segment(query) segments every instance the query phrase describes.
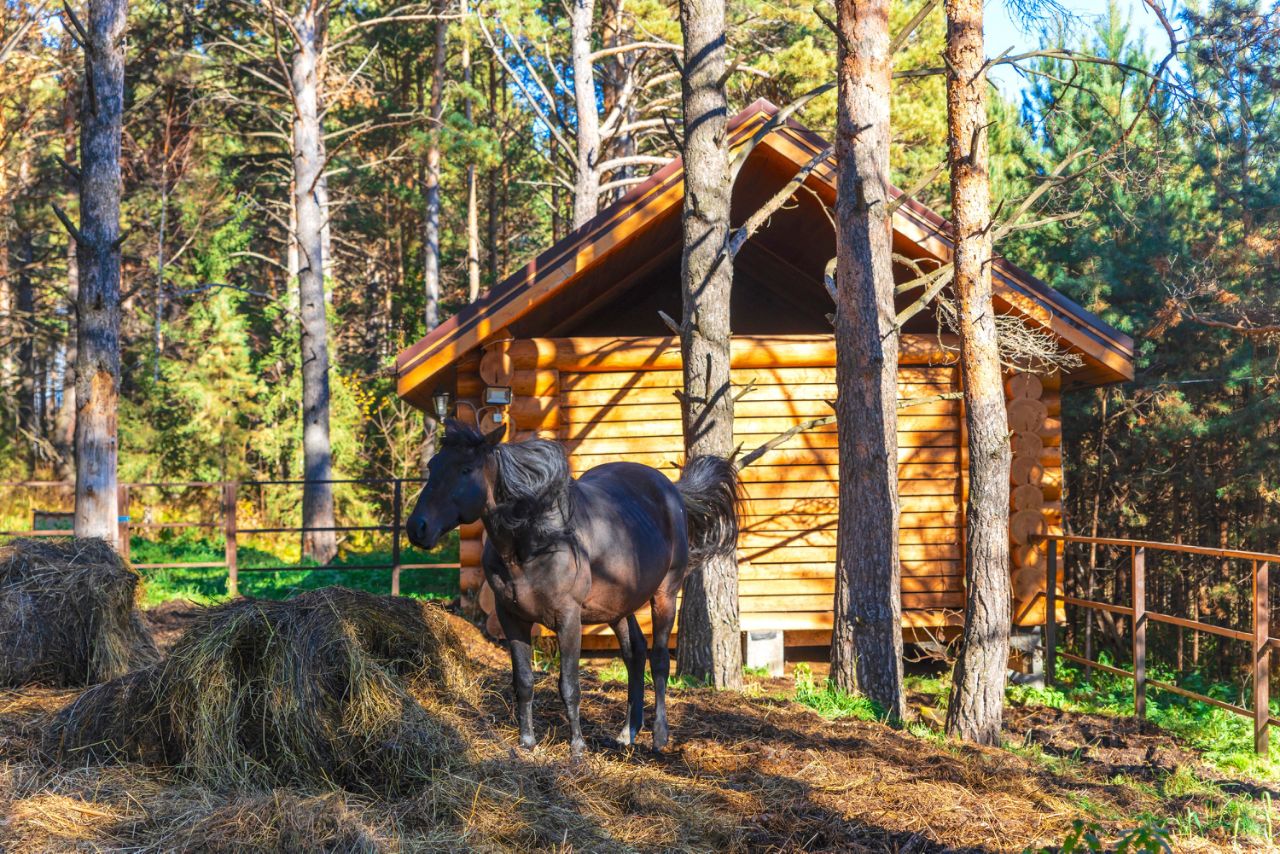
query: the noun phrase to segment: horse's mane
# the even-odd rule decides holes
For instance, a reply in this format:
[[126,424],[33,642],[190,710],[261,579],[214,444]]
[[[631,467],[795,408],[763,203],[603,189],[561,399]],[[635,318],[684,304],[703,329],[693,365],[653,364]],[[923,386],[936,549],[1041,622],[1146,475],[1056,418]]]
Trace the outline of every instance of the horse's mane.
[[[521,442],[497,444],[490,449],[495,461],[496,475],[493,489],[495,505],[488,513],[487,521],[496,533],[515,543],[520,557],[525,558],[544,553],[566,545],[576,549],[577,541],[572,526],[575,505],[573,485],[568,460],[563,449],[557,442],[541,439],[532,439]],[[468,425],[451,424],[443,443],[482,448],[486,444],[483,435]]]

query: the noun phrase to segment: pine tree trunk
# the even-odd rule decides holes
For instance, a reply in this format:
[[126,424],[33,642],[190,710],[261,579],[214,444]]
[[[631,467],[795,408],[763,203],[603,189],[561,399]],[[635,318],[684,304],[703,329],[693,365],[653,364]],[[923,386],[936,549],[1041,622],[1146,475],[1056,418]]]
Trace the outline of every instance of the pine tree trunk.
[[898,340],[895,319],[889,204],[890,74],[888,0],[838,0],[837,11],[841,47],[838,60],[838,116],[836,156],[839,167],[837,206],[837,288],[836,335],[840,475],[835,617],[832,645],[832,677],[840,689],[863,693],[895,720],[904,716],[900,570],[898,558],[897,423],[896,419]]
[[[481,282],[477,171],[475,162],[469,162],[466,169],[467,207],[467,221],[466,226],[467,248],[466,262],[468,286],[468,302],[474,302],[479,296]],[[469,130],[473,121],[474,107],[471,90],[473,80],[470,45],[470,32],[467,20],[467,7],[466,0],[462,1],[462,15],[464,27],[461,62],[463,78],[467,91],[463,106],[465,120]]]
[[[680,13],[684,44],[683,102],[685,190],[681,279],[683,292],[682,348],[684,385],[682,413],[686,458],[702,454],[730,455],[733,450],[733,406],[730,373],[730,298],[733,275],[732,258],[718,259],[728,236],[732,186],[726,142],[727,101],[722,81],[725,70],[725,0],[681,0]],[[741,647],[738,610],[738,583],[736,559],[712,560],[694,570],[685,582],[679,620],[677,672],[714,684],[718,688],[740,689],[742,684]]]
[[19,373],[19,389],[17,413],[18,426],[22,433],[20,444],[26,451],[28,477],[36,475],[35,438],[39,434],[37,398],[39,394],[35,353],[36,326],[35,293],[31,274],[34,266],[34,253],[29,224],[20,223],[16,247],[17,274],[16,307],[19,343],[17,350],[17,361]]
[[966,554],[966,604],[961,653],[954,671],[946,727],[949,735],[983,744],[999,744],[1008,659],[1011,616],[1008,537],[1010,446],[992,295],[987,125],[987,83],[982,32],[983,14],[981,0],[946,0],[947,32],[947,91],[952,203],[955,238],[954,262],[965,411],[969,450],[969,490]]
[[600,178],[597,168],[600,151],[599,119],[593,68],[591,59],[594,10],[594,0],[571,0],[570,12],[570,32],[575,112],[577,121],[575,185],[574,192],[572,228],[576,229],[596,215],[598,207]]
[[[57,474],[59,480],[72,481],[75,477],[75,454],[74,441],[76,414],[75,366],[77,359],[76,323],[70,322],[68,326],[62,388],[62,399],[57,413],[53,443],[58,455]],[[79,85],[70,85],[64,100],[63,121],[64,161],[73,168],[77,161],[76,131],[79,117]],[[67,312],[74,319],[79,288],[78,249],[75,239],[68,239],[66,251]],[[75,193],[75,178],[68,172],[68,191]]]
[[76,487],[74,530],[78,537],[100,537],[115,543],[118,539],[117,476],[117,416],[120,370],[120,250],[121,140],[124,88],[126,0],[91,0],[88,9],[84,102],[81,110],[80,235],[78,239],[79,287],[77,298],[76,423],[75,427]]
[[[298,277],[301,332],[304,473],[303,504],[303,525],[307,528],[332,528],[335,523],[332,464],[330,436],[330,390],[325,289],[324,212],[321,183],[326,158],[321,123],[321,61],[327,25],[324,9],[313,15],[308,4],[292,22],[299,36],[292,59],[291,82],[296,113],[294,120],[294,203],[299,264]],[[302,538],[303,554],[324,565],[333,559],[337,551],[335,531],[327,530],[305,531]]]
[[440,186],[441,164],[440,137],[444,111],[443,92],[447,39],[447,19],[442,18],[436,21],[430,93],[429,142],[426,159],[424,191],[424,278],[426,331],[434,329],[440,323],[439,304],[441,294],[440,279]]

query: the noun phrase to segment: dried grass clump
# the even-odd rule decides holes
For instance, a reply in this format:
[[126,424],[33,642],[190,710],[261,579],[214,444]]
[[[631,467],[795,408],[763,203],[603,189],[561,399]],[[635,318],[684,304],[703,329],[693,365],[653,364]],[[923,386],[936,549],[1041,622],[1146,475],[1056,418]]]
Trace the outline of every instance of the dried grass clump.
[[47,734],[47,747],[64,758],[120,759],[178,766],[197,780],[216,786],[314,784],[386,793],[419,783],[464,752],[458,708],[474,699],[474,677],[445,614],[438,607],[407,599],[377,596],[341,588],[325,588],[285,601],[237,600],[202,612],[161,663],[90,689],[56,716]]
[[43,685],[57,687],[83,686],[103,682],[159,660],[158,652],[136,608],[140,576],[104,540],[79,538],[66,540],[17,539],[0,548],[0,686]]

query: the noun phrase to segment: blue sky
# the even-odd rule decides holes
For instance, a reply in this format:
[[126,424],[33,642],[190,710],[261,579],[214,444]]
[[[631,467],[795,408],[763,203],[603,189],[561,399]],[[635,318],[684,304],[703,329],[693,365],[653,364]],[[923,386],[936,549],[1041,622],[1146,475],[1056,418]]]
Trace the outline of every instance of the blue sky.
[[[985,7],[985,38],[987,55],[995,57],[1011,46],[1015,54],[1039,48],[1039,33],[1024,31],[1011,15],[1009,0],[987,0]],[[1135,38],[1141,38],[1163,56],[1162,48],[1167,49],[1167,39],[1163,30],[1142,0],[1117,0],[1122,14],[1128,15],[1132,22],[1132,33]],[[1076,19],[1074,25],[1077,31],[1090,31],[1098,19],[1106,13],[1107,0],[1059,0],[1060,4]],[[1006,95],[1016,100],[1026,84],[1025,78],[1007,65],[992,70],[991,76]]]

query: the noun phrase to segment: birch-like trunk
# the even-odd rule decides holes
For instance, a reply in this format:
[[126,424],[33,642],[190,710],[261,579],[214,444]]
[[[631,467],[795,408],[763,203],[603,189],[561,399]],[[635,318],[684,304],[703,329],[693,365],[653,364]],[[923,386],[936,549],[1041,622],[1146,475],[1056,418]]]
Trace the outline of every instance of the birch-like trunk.
[[440,189],[441,161],[440,138],[444,107],[443,94],[448,24],[446,18],[440,18],[435,24],[435,39],[432,68],[429,114],[429,137],[424,176],[424,268],[425,320],[427,332],[433,329],[440,323],[439,306],[441,292],[440,281]]
[[881,706],[891,718],[901,719],[905,711],[903,687],[900,571],[898,555],[897,423],[896,417],[898,341],[895,319],[889,200],[890,87],[892,58],[889,51],[889,3],[885,0],[838,0],[837,17],[841,48],[838,54],[838,121],[835,149],[838,168],[835,342],[837,346],[837,416],[840,472],[836,586],[831,675],[841,690],[860,692]]
[[987,85],[982,28],[983,12],[981,0],[946,0],[948,145],[955,240],[954,262],[962,372],[969,452],[969,493],[967,517],[965,621],[960,656],[954,670],[945,729],[950,735],[982,744],[999,744],[1008,658],[1011,617],[1008,538],[1010,446],[992,294],[987,124]]
[[[681,403],[686,458],[702,454],[730,455],[733,451],[733,393],[730,377],[730,299],[733,276],[732,258],[719,258],[729,233],[732,186],[726,137],[727,103],[723,82],[726,65],[724,0],[681,0],[680,13],[684,44],[683,92],[685,195],[682,217],[683,239],[681,278],[683,295],[682,346],[684,388]],[[684,584],[679,623],[677,672],[714,684],[718,688],[741,689],[742,682],[737,566],[735,558],[715,559],[695,569]]]
[[578,228],[595,216],[598,209],[600,177],[597,168],[600,158],[600,142],[599,119],[593,64],[591,59],[594,10],[594,0],[572,0],[569,10],[571,50],[576,121],[576,162],[572,228]]
[[[58,455],[57,470],[59,480],[69,481],[75,479],[75,450],[74,445],[76,414],[76,391],[77,331],[75,317],[79,286],[78,252],[76,240],[67,240],[66,254],[67,310],[69,319],[64,366],[61,403],[56,415],[53,443]],[[79,86],[69,86],[64,102],[63,121],[64,161],[73,168],[77,161],[76,128],[79,116]],[[70,191],[75,192],[74,179],[69,172]]]
[[[479,297],[481,277],[480,272],[480,254],[477,169],[473,161],[466,166],[467,211],[466,230],[467,247],[466,258],[468,289],[468,302],[474,302]],[[463,33],[461,59],[462,75],[467,92],[463,105],[465,120],[469,129],[474,119],[474,106],[471,90],[473,79],[470,43],[470,25],[467,19],[468,12],[466,0],[462,0]]]
[[84,99],[81,111],[80,223],[78,241],[79,290],[77,296],[76,420],[74,441],[76,466],[75,534],[80,537],[99,537],[118,544],[117,469],[117,416],[120,370],[120,262],[121,137],[124,93],[126,0],[89,0],[86,26]]
[[[333,474],[330,434],[330,392],[325,285],[324,225],[325,213],[321,183],[326,158],[321,119],[321,64],[328,21],[323,7],[315,11],[307,4],[291,23],[298,34],[291,66],[291,85],[295,109],[293,133],[294,163],[294,202],[298,256],[299,311],[301,318],[301,356],[303,411],[304,480],[302,509],[304,528],[332,528],[335,524]],[[335,531],[329,530],[307,530],[302,535],[302,554],[324,564],[332,560],[337,551]]]

